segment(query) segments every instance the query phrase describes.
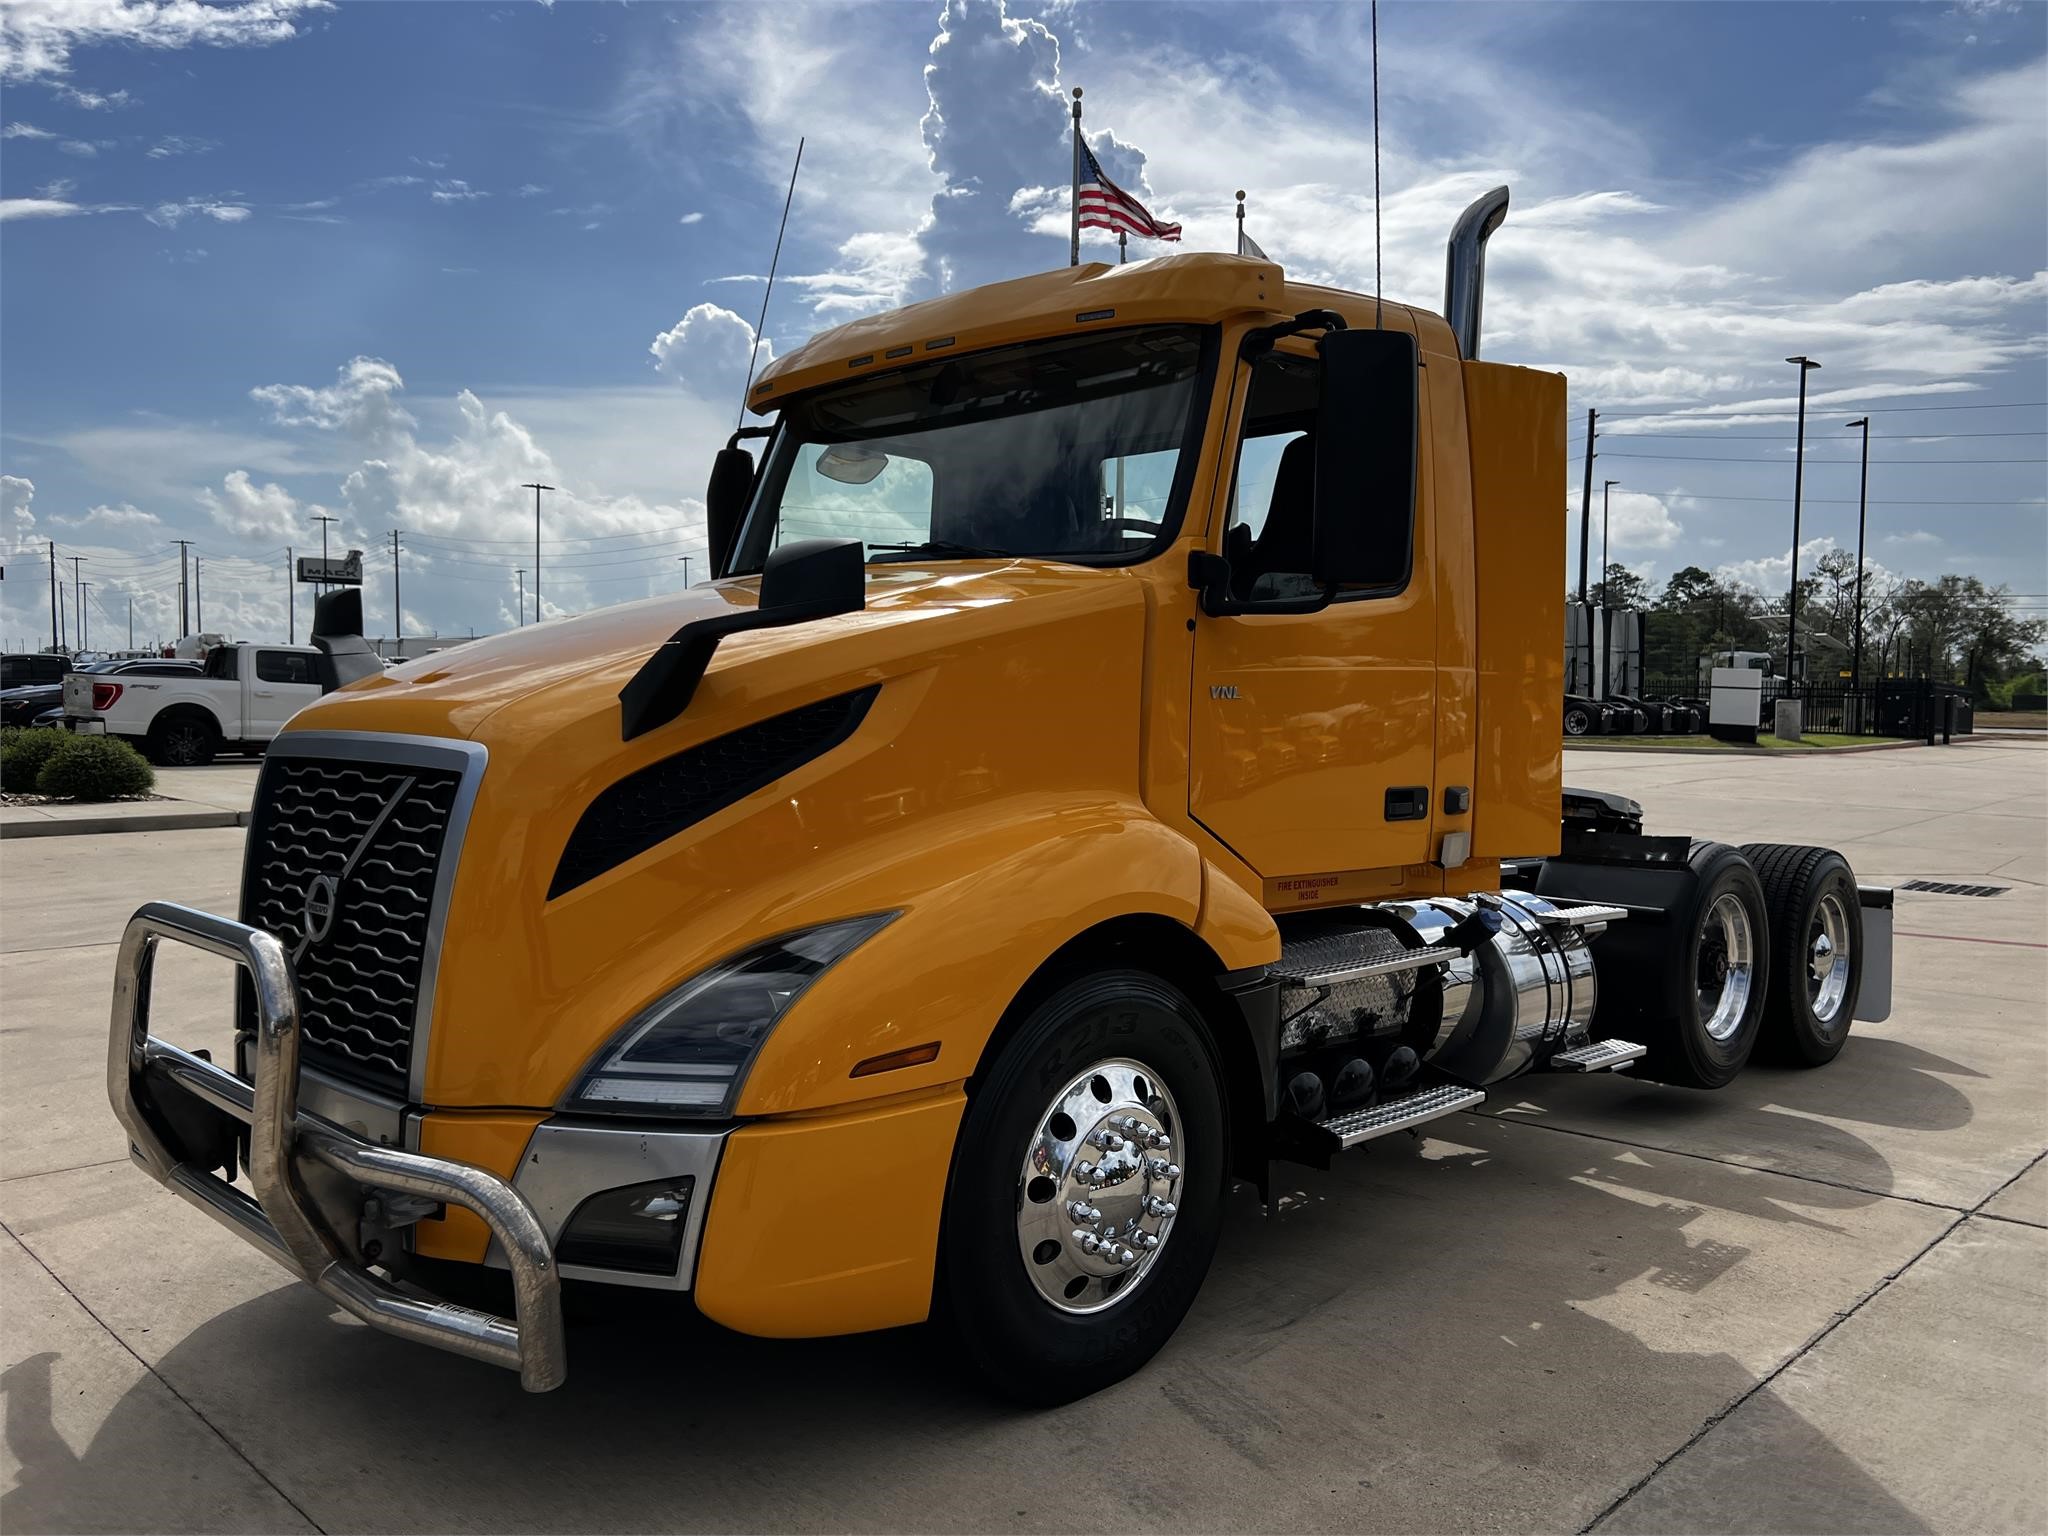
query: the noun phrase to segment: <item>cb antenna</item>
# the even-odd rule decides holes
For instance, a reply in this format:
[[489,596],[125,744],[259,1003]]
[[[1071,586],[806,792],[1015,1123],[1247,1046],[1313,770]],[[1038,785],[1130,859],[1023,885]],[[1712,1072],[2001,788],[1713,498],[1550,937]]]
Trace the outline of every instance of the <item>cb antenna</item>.
[[746,378],[736,420],[736,433],[744,426],[744,415],[773,285],[801,161],[805,140],[802,136],[799,143],[764,292],[760,316],[753,341]]
[[1374,164],[1375,284],[1375,330],[1382,329],[1383,281],[1381,251],[1380,97],[1379,88],[1379,58],[1377,38],[1377,0],[1371,0],[1371,52]]

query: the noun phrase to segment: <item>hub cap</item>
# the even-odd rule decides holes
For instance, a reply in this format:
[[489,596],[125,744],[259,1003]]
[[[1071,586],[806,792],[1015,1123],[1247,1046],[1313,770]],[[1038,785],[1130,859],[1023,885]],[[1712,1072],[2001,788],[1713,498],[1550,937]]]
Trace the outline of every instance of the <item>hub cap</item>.
[[1735,1036],[1747,1011],[1753,979],[1754,948],[1749,915],[1737,895],[1725,892],[1709,907],[1699,952],[1697,984],[1699,1013],[1711,1038],[1722,1043]]
[[1808,987],[1811,1006],[1816,1020],[1831,1031],[1840,1013],[1850,976],[1853,944],[1845,907],[1839,895],[1832,892],[1822,897],[1811,920],[1808,938]]
[[1026,1150],[1017,1186],[1018,1239],[1025,1270],[1042,1297],[1068,1313],[1096,1313],[1133,1294],[1170,1239],[1182,1183],[1180,1124],[1173,1099],[1156,1073],[1135,1060],[1115,1059],[1096,1064],[1070,1081],[1049,1103]]

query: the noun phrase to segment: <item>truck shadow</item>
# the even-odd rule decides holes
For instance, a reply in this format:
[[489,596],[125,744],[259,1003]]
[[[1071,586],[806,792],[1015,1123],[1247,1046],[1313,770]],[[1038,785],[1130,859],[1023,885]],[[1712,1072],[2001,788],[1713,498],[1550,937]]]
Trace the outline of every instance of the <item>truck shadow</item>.
[[[1578,1529],[1735,1401],[1864,1286],[1854,1265],[1814,1265],[1812,1237],[1755,1252],[1759,1220],[1799,1231],[1875,1201],[1866,1192],[1782,1181],[1705,1161],[1545,1134],[1465,1115],[1425,1142],[1397,1136],[1326,1174],[1283,1169],[1270,1215],[1246,1188],[1234,1194],[1217,1263],[1189,1321],[1152,1366],[1116,1388],[1052,1413],[1024,1412],[985,1398],[930,1330],[794,1343],[743,1338],[643,1297],[572,1329],[570,1382],[544,1398],[522,1395],[509,1376],[343,1322],[310,1289],[289,1283],[212,1318],[168,1350],[155,1369],[234,1447],[322,1526],[370,1530],[1036,1529],[1074,1524],[1075,1501],[1111,1497],[1123,1529]],[[76,1451],[51,1425],[53,1359],[39,1355],[7,1374],[5,1436],[23,1470],[0,1506],[6,1530],[173,1527],[139,1498],[134,1470],[161,1459],[162,1394],[144,1380]],[[1775,1415],[1773,1466],[1875,1530],[1926,1528],[1819,1431],[1763,1393],[1753,1405]],[[1769,1511],[1694,1509],[1692,1528],[1764,1529]],[[1848,1248],[1874,1277],[1897,1260],[1870,1241]],[[212,1509],[206,1527],[234,1525],[230,1510]]]

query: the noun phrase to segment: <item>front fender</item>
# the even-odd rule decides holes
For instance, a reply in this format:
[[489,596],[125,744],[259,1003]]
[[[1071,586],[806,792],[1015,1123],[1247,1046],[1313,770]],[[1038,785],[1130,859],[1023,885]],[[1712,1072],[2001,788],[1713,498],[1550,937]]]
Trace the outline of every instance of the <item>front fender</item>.
[[[738,1111],[747,1116],[813,1111],[955,1084],[970,1075],[1001,1016],[1035,970],[1068,941],[1109,919],[1138,914],[1162,916],[1194,930],[1202,913],[1203,877],[1200,855],[1184,836],[1160,823],[1135,799],[1040,794],[1004,802],[1002,820],[946,840],[923,840],[867,885],[901,891],[900,917],[814,982],[771,1032],[742,1089]],[[929,1063],[862,1077],[850,1075],[865,1060],[933,1042],[940,1048]]]

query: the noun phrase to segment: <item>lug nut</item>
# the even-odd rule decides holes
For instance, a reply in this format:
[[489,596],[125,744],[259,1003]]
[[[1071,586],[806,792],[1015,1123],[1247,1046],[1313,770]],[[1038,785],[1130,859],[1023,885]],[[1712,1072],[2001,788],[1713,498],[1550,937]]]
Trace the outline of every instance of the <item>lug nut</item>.
[[1115,1152],[1121,1150],[1125,1144],[1123,1137],[1109,1130],[1099,1130],[1089,1137],[1091,1143],[1107,1152]]
[[1093,1232],[1077,1229],[1071,1235],[1073,1241],[1087,1254],[1093,1255],[1099,1252],[1104,1245],[1099,1237]]
[[1173,1203],[1154,1196],[1145,1196],[1143,1207],[1147,1215],[1163,1219],[1176,1215],[1177,1206]]
[[1156,1234],[1148,1233],[1138,1233],[1135,1240],[1142,1249],[1149,1251],[1158,1248],[1160,1240]]
[[1148,1147],[1158,1150],[1168,1150],[1171,1146],[1171,1139],[1164,1131],[1150,1130],[1145,1137]]
[[1101,1220],[1101,1213],[1099,1209],[1083,1201],[1076,1200],[1068,1202],[1067,1209],[1070,1217],[1077,1222],[1093,1225]]
[[1085,1182],[1093,1181],[1094,1176],[1098,1171],[1097,1166],[1091,1161],[1083,1160],[1075,1165],[1073,1172],[1075,1177]]
[[1135,1262],[1137,1255],[1132,1249],[1125,1247],[1118,1250],[1115,1256],[1116,1262],[1120,1265],[1127,1266]]

